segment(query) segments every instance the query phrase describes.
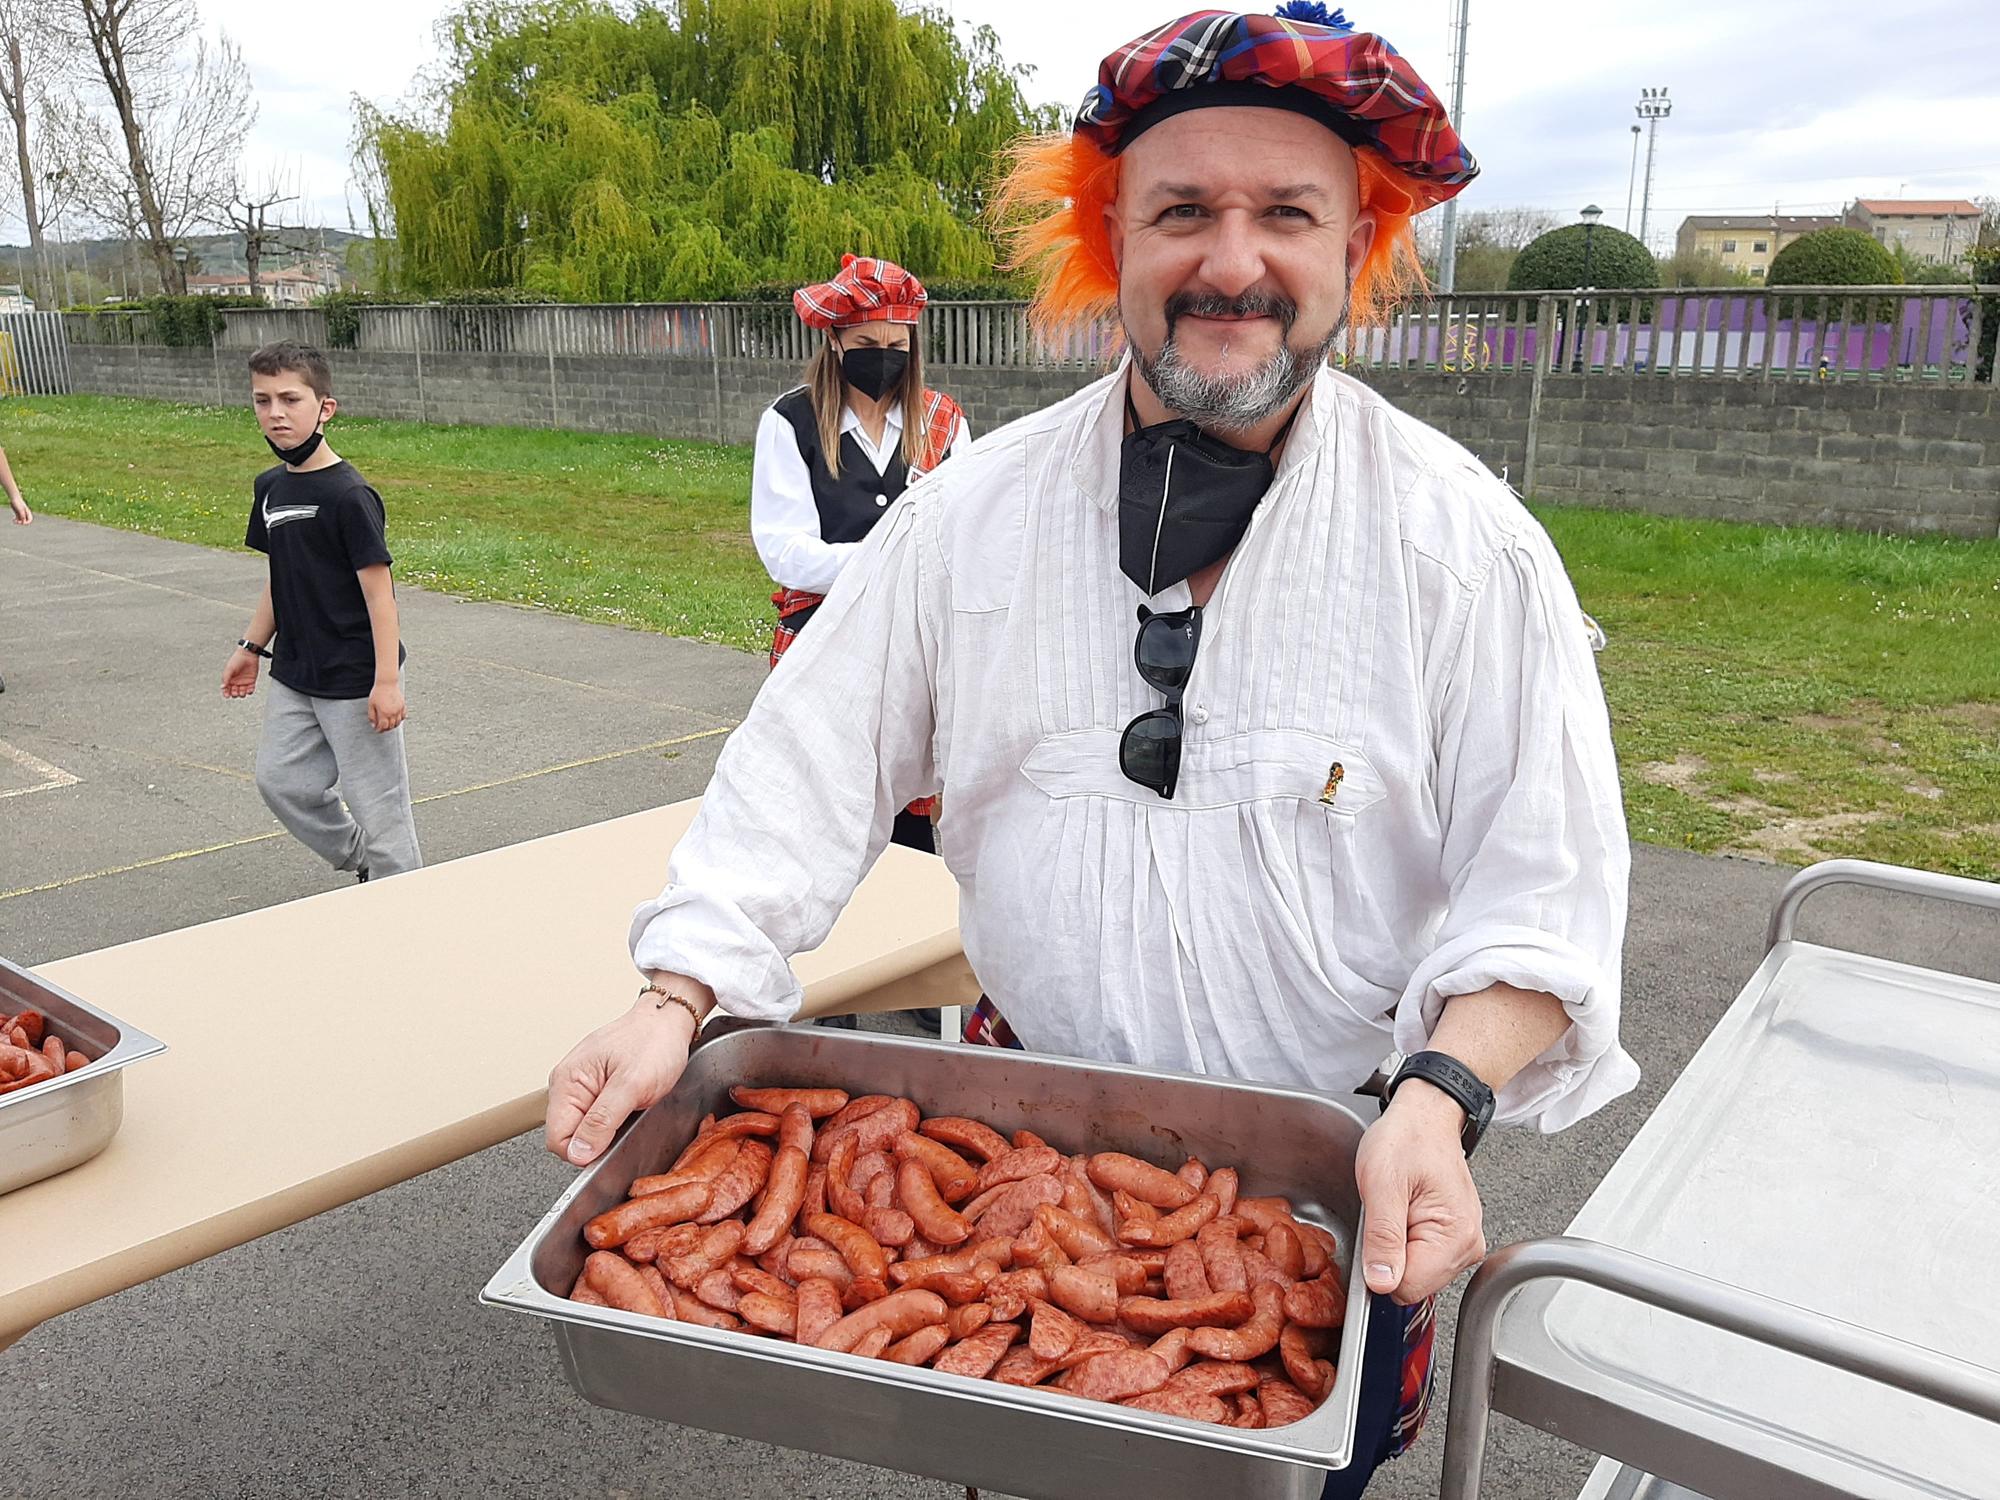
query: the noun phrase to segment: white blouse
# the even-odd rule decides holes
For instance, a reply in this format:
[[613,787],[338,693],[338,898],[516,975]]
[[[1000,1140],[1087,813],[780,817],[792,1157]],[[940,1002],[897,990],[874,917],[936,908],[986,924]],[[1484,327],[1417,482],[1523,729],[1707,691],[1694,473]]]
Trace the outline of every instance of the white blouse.
[[[754,544],[770,576],[780,587],[824,594],[862,543],[830,543],[823,540],[810,472],[791,424],[771,408],[762,413],[755,438],[751,495],[751,531]],[[902,447],[903,416],[900,402],[888,410],[880,443],[873,442],[851,406],[842,406],[841,434],[851,433],[879,475],[885,472]],[[968,423],[961,417],[956,424],[944,456],[950,457],[969,439]]]
[[[735,1015],[782,1020],[802,997],[787,959],[817,946],[885,843],[898,808],[943,786],[939,849],[960,884],[964,948],[981,983],[1030,1049],[1350,1092],[1391,1049],[1421,1049],[1447,998],[1502,982],[1557,995],[1572,1021],[1566,1035],[1501,1091],[1495,1118],[1559,1129],[1634,1086],[1639,1072],[1616,1034],[1629,855],[1605,705],[1578,603],[1553,546],[1513,494],[1464,450],[1344,375],[1322,374],[1284,449],[1276,477],[1209,603],[1186,697],[1183,765],[1169,801],[1121,775],[1116,751],[1123,726],[1162,701],[1132,665],[1139,591],[1118,569],[1117,490],[1124,371],[990,436],[891,506],[724,749],[700,814],[672,857],[666,890],[636,910],[629,935],[637,964],[699,977]],[[1152,602],[1184,608],[1185,584]]]

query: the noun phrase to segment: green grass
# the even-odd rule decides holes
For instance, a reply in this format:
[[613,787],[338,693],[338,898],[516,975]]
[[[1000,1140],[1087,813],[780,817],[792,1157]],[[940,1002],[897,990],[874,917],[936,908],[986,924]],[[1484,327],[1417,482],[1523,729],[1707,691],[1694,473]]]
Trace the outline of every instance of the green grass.
[[[1586,605],[1611,636],[1600,664],[1611,703],[1633,836],[1655,843],[1800,861],[1841,853],[2000,878],[2000,545],[1702,523],[1617,512],[1538,506]],[[655,439],[341,419],[334,440],[385,494],[399,578],[467,597],[507,601],[755,650],[768,643],[770,586],[747,538],[748,451]],[[252,476],[270,462],[247,412],[94,397],[13,399],[0,406],[0,436],[34,504],[45,512],[223,547],[240,547]]]

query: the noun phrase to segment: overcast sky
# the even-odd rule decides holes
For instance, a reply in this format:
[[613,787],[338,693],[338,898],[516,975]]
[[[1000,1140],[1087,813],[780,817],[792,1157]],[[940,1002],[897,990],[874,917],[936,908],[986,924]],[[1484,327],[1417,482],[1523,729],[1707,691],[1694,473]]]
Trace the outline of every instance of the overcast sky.
[[[1687,212],[1831,212],[1855,196],[1970,197],[2000,192],[2000,7],[1983,0],[1908,0],[1889,8],[1842,0],[1691,0],[1635,6],[1623,0],[1472,0],[1464,134],[1485,171],[1463,199],[1468,208],[1530,205],[1566,214],[1593,200],[1622,225],[1632,160],[1634,106],[1642,86],[1668,86],[1675,109],[1659,131],[1651,238],[1660,245]],[[204,15],[242,45],[261,112],[251,151],[254,169],[281,165],[302,179],[323,223],[343,228],[362,209],[348,182],[353,94],[394,103],[437,53],[432,33],[446,0],[350,0],[315,11],[302,28],[291,13],[258,0],[200,0]],[[1174,12],[1159,0],[952,0],[947,9],[965,26],[992,25],[1008,58],[1034,66],[1033,97],[1073,107],[1104,52]],[[1441,93],[1449,82],[1449,19],[1457,0],[1416,0],[1394,7],[1358,0],[1346,10],[1362,28],[1382,30]]]

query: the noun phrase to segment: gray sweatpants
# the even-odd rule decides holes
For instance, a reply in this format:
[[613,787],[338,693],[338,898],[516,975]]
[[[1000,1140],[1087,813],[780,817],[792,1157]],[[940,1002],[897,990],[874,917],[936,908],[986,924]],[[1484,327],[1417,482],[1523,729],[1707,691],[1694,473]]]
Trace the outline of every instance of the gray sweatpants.
[[292,834],[340,871],[367,870],[373,879],[419,868],[422,863],[413,818],[402,727],[380,734],[368,724],[368,698],[344,699],[314,698],[270,679],[256,770],[256,784],[266,804]]

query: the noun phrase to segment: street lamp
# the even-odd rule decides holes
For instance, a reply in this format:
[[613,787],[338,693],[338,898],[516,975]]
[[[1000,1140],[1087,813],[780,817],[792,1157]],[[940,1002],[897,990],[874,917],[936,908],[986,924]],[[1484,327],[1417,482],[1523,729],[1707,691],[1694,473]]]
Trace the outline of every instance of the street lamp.
[[1644,243],[1650,243],[1648,235],[1650,202],[1654,176],[1654,164],[1658,125],[1661,120],[1671,116],[1673,106],[1666,87],[1642,89],[1642,97],[1635,107],[1636,114],[1647,123],[1648,138],[1646,184],[1641,200],[1640,229],[1638,238]]
[[1642,133],[1641,127],[1635,123],[1630,128],[1632,139],[1632,156],[1631,165],[1628,175],[1628,198],[1624,221],[1624,231],[1629,234],[1632,226],[1632,214],[1640,138]]
[[171,254],[177,269],[179,284],[178,292],[182,295],[187,295],[187,265],[189,258],[189,248],[183,244],[177,244],[173,246]]
[[[1584,261],[1581,287],[1586,291],[1595,285],[1592,280],[1593,242],[1595,229],[1603,214],[1602,208],[1593,203],[1584,207],[1579,214],[1584,226]],[[1572,369],[1579,373],[1583,370],[1585,359],[1585,341],[1589,335],[1591,303],[1586,299],[1580,303],[1580,311],[1585,315],[1579,320],[1583,326],[1576,334]]]

